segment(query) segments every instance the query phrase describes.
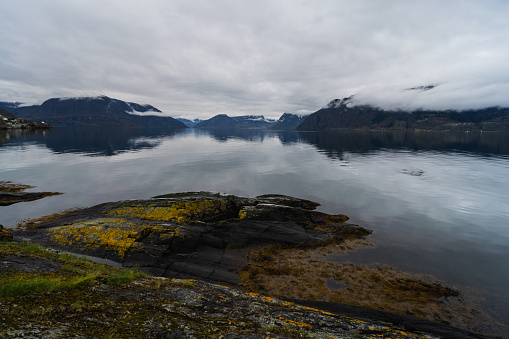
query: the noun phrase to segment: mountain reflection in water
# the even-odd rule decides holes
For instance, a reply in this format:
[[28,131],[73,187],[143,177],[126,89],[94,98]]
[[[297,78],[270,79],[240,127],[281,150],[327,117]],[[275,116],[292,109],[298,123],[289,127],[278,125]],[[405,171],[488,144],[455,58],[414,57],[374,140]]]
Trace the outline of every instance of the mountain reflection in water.
[[322,203],[320,210],[329,213],[343,213],[349,216],[352,222],[374,231],[369,240],[375,243],[375,247],[356,251],[343,256],[331,256],[330,260],[348,260],[361,263],[376,261],[415,273],[429,273],[449,284],[483,290],[484,306],[498,313],[501,322],[509,325],[509,199],[509,135],[500,133],[369,131],[306,132],[259,130],[210,130],[188,129],[176,131],[148,129],[55,128],[47,131],[0,131],[0,179],[37,186],[36,191],[57,191],[65,194],[1,208],[0,223],[11,228],[19,220],[48,214],[76,206],[90,206],[109,201],[150,197],[167,193],[186,191],[216,191],[251,197],[271,193],[286,194]]

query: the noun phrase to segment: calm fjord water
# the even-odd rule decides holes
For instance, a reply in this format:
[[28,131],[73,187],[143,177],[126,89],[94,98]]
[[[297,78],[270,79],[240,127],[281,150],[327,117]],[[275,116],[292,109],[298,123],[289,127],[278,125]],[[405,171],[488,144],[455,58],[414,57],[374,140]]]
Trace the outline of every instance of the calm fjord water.
[[357,251],[341,256],[331,256],[329,260],[349,260],[362,263],[383,262],[416,273],[429,273],[451,285],[466,286],[483,290],[486,297],[485,305],[500,313],[505,322],[509,322],[509,135],[489,133],[369,132],[306,133],[263,131],[205,131],[197,130],[171,131],[76,128],[33,133],[0,131],[0,179],[38,186],[32,191],[58,191],[66,194],[0,208],[0,223],[11,228],[21,219],[35,217],[77,206],[89,206],[108,201],[148,197],[171,192],[206,190],[249,196],[271,193],[285,194],[320,202],[322,212],[347,214],[351,221],[374,231],[370,238],[377,247]]

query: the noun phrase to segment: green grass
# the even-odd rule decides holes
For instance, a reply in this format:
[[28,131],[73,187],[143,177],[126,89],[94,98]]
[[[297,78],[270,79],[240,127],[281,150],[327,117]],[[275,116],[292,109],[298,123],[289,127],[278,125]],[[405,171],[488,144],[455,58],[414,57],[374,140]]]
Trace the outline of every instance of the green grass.
[[125,284],[140,277],[144,275],[144,273],[138,269],[134,268],[129,268],[131,269],[116,269],[115,274],[111,274],[107,275],[105,280],[106,284],[111,285],[120,285]]
[[119,269],[91,262],[85,258],[81,258],[65,253],[60,253],[49,250],[41,245],[22,242],[0,242],[0,258],[3,255],[19,255],[43,258],[60,262],[62,264],[56,273],[35,273],[12,272],[8,274],[0,274],[0,298],[28,295],[59,290],[73,289],[100,283],[104,283],[110,285],[117,285],[126,284],[135,279],[142,277],[145,274],[137,268]]
[[32,277],[30,278],[18,277],[10,282],[8,278],[7,281],[0,280],[0,298],[11,297],[25,295],[35,294],[43,292],[47,292],[57,290],[76,288],[82,286],[91,285],[94,280],[94,276],[90,275],[80,276],[70,279],[63,279],[59,277]]
[[1,245],[15,250],[16,249],[22,250],[36,254],[42,254],[47,252],[48,253],[42,245],[26,242],[5,242]]

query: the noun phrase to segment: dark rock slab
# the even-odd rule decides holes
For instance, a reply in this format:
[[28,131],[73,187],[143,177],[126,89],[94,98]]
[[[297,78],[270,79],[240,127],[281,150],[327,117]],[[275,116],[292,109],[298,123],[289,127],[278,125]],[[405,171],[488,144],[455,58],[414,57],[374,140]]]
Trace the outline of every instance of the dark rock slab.
[[396,325],[410,332],[424,333],[442,338],[453,339],[487,339],[491,337],[480,334],[448,326],[440,323],[412,316],[405,315],[369,308],[336,303],[320,301],[306,300],[291,300],[297,304],[322,310],[345,316],[349,316],[357,319],[372,322],[378,322],[390,327]]
[[48,196],[57,195],[62,194],[55,192],[30,192],[12,193],[0,192],[0,206],[8,206],[17,203],[22,202],[26,202],[41,199]]
[[196,278],[234,284],[240,281],[235,271],[246,265],[249,249],[274,244],[293,246],[309,243],[319,246],[321,242],[340,241],[348,238],[366,236],[371,232],[357,226],[343,223],[349,218],[343,215],[330,215],[313,210],[319,205],[312,201],[274,194],[250,198],[206,192],[186,192],[159,196],[151,199],[122,201],[103,204],[62,215],[58,219],[39,224],[35,230],[14,230],[15,239],[32,241],[66,251],[108,259],[121,263],[125,266],[138,266],[153,274],[167,277]]

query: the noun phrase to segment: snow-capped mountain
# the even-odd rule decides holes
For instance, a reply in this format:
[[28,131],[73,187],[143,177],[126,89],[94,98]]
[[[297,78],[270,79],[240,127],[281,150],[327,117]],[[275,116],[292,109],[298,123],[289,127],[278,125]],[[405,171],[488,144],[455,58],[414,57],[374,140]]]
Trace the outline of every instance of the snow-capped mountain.
[[272,127],[272,129],[281,130],[292,130],[296,128],[301,122],[309,116],[310,115],[300,115],[289,113],[284,113],[275,123]]
[[194,119],[192,120],[184,118],[177,118],[175,119],[183,123],[188,127],[192,128],[193,127],[199,123],[203,121],[204,120],[198,119]]
[[244,116],[239,116],[231,117],[225,114],[221,114],[213,117],[213,118],[203,121],[199,123],[194,127],[199,128],[239,128],[260,129],[264,129],[269,128],[276,122],[273,120],[267,119],[263,116],[248,115]]

